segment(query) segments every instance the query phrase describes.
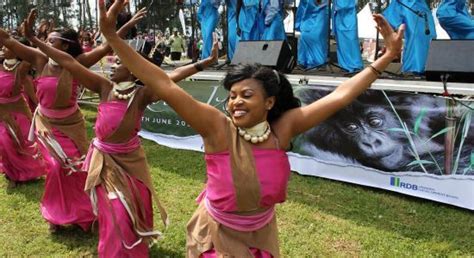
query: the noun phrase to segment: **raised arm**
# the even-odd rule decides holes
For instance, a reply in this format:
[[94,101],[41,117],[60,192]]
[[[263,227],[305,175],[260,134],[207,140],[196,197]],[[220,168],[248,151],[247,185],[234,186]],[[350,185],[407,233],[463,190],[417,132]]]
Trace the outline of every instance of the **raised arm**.
[[168,75],[173,82],[178,82],[194,74],[199,72],[218,61],[218,41],[217,36],[214,32],[213,37],[213,46],[212,51],[210,56],[203,60],[196,63],[180,67],[174,70],[170,73]]
[[26,22],[25,31],[25,36],[34,44],[44,53],[51,58],[60,64],[63,68],[68,70],[81,84],[90,90],[101,94],[104,90],[108,89],[112,86],[111,82],[107,79],[91,71],[82,65],[73,57],[64,51],[59,50],[47,44],[40,40],[33,34],[31,25],[34,24],[37,14],[36,10],[34,8],[30,13]]
[[402,47],[402,42],[405,26],[401,25],[397,32],[395,33],[383,16],[375,13],[374,18],[377,24],[377,28],[383,36],[387,50],[385,54],[371,65],[340,85],[330,94],[306,106],[288,111],[280,118],[278,123],[284,122],[289,129],[290,136],[293,137],[313,127],[328,118],[341,109],[348,105],[368,88],[377,78],[380,74],[392,61],[401,51]]
[[115,24],[118,13],[123,0],[116,0],[111,8],[106,12],[104,0],[99,0],[100,14],[100,27],[103,34],[118,56],[123,64],[139,79],[148,87],[151,87],[157,96],[168,103],[172,108],[204,138],[205,142],[213,141],[212,134],[217,132],[219,127],[226,121],[223,118],[225,115],[215,108],[209,105],[200,102],[194,99],[181,88],[174,83],[163,70],[148,61],[131,48],[130,46],[117,35],[115,31]]
[[4,46],[12,51],[21,59],[26,61],[31,64],[35,67],[37,71],[41,71],[44,66],[48,61],[48,57],[40,51],[34,48],[26,46],[18,41],[12,37],[4,30],[0,28],[0,40]]
[[[107,42],[95,48],[91,51],[86,53],[81,54],[78,58],[79,62],[86,67],[90,67],[97,63],[101,59],[109,53],[112,49]],[[117,33],[121,39],[122,38],[125,37],[130,30],[146,15],[146,8],[143,8],[136,13],[128,22],[121,27]]]

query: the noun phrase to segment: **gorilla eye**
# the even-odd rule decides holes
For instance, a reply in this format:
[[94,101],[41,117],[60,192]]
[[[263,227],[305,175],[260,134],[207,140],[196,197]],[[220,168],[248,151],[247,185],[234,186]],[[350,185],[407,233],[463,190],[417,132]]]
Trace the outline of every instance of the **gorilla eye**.
[[371,116],[373,117],[369,117],[369,125],[372,127],[379,127],[383,125],[383,120],[380,118],[376,116]]
[[357,124],[353,123],[346,123],[344,126],[347,130],[351,132],[355,132],[359,127]]

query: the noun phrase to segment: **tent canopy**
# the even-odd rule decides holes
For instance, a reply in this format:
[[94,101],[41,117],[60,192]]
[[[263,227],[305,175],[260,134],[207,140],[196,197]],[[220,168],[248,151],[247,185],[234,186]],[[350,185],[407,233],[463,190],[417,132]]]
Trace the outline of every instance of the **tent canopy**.
[[[357,14],[358,30],[358,38],[376,39],[376,24],[372,17],[372,13],[370,8],[369,3]],[[434,19],[437,37],[437,39],[448,39],[450,38],[444,29],[440,25],[436,15],[437,8],[432,9],[432,14]]]

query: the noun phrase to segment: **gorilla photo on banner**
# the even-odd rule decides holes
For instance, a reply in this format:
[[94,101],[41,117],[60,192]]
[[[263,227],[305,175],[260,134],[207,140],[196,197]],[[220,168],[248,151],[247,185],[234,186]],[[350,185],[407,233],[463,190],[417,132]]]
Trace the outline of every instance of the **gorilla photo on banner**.
[[[474,124],[471,119],[474,112],[460,105],[455,109],[458,116],[457,128],[447,128],[445,120],[446,112],[445,100],[442,98],[419,94],[387,92],[385,96],[383,91],[369,90],[346,108],[340,111],[324,122],[308,131],[294,142],[294,152],[314,157],[319,160],[348,164],[360,165],[388,172],[416,171],[439,175],[445,175],[444,163],[445,155],[444,143],[446,133],[451,130],[455,130],[456,137],[451,174],[466,175],[474,175]],[[304,104],[310,103],[332,92],[332,87],[314,86],[307,86],[298,88],[297,95]]]

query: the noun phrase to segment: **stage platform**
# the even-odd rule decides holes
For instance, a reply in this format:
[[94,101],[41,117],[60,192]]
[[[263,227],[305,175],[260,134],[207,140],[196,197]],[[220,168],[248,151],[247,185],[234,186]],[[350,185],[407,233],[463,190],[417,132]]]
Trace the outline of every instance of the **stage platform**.
[[[400,64],[392,63],[384,74],[378,80],[373,83],[371,88],[379,90],[399,91],[421,93],[437,94],[442,95],[444,91],[442,82],[426,81],[423,76],[415,75],[402,75],[397,73]],[[355,74],[349,74],[341,70],[334,66],[323,66],[318,69],[306,70],[295,68],[291,74],[286,74],[292,85],[314,85],[337,86]],[[227,70],[232,68],[221,59],[218,64],[208,68],[204,71],[198,73],[188,78],[191,80],[202,80],[219,81],[223,79]],[[474,83],[452,83],[448,82],[447,87],[450,94],[465,98],[474,97]],[[162,68],[166,71],[170,71],[179,67],[190,63],[190,60],[182,60],[180,61],[174,61],[163,63]],[[90,68],[96,72],[108,74],[110,70],[109,64],[105,64],[101,69],[97,65]]]
[[[411,74],[400,74],[400,63],[391,63],[381,77],[377,81],[372,84],[372,89],[398,91],[414,92],[439,94],[443,94],[444,91],[442,82],[432,82],[426,81],[424,76]],[[355,74],[351,74],[339,69],[338,67],[330,65],[324,65],[318,68],[307,70],[302,70],[297,67],[287,76],[292,84],[337,86]],[[219,64],[210,67],[204,71],[194,75],[189,79],[193,80],[222,80],[226,72],[231,66],[224,63],[224,60],[219,60]],[[474,96],[474,84],[470,83],[452,83],[448,82],[448,93],[460,96]],[[172,70],[180,66],[191,63],[189,61],[174,61],[162,64],[163,70]],[[367,66],[369,63],[365,63]]]
[[[419,80],[389,79],[379,79],[373,83],[371,88],[379,90],[399,91],[421,93],[443,94],[444,91],[442,82],[434,82]],[[336,87],[349,78],[340,76],[320,75],[292,74],[286,74],[291,84],[296,85],[298,84],[303,85],[319,85],[332,86]],[[474,97],[474,84],[466,83],[447,83],[449,94],[467,97]],[[189,79],[194,80],[204,80],[219,81],[223,79],[225,75],[226,71],[207,71],[207,70],[194,75]]]

